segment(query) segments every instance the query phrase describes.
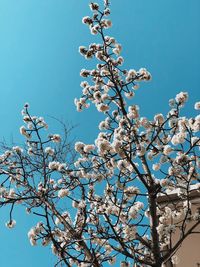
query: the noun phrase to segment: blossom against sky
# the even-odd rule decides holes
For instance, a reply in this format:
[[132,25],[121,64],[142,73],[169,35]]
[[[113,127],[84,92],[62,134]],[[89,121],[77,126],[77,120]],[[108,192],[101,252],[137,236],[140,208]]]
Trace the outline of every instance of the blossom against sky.
[[[19,140],[18,128],[22,125],[20,112],[25,102],[29,101],[33,114],[44,116],[48,121],[48,115],[60,118],[78,125],[73,134],[82,141],[92,142],[96,135],[96,129],[100,119],[92,107],[83,113],[77,113],[73,102],[74,98],[80,96],[81,90],[79,86],[81,79],[79,75],[80,69],[87,67],[86,62],[78,53],[78,46],[87,45],[91,42],[96,42],[95,36],[91,36],[87,28],[81,24],[82,17],[90,13],[87,0],[69,1],[60,0],[56,2],[52,0],[0,0],[0,7],[0,90],[1,96],[0,100],[1,140],[4,136],[8,142],[13,135],[15,140]],[[189,100],[184,110],[189,115],[196,100],[200,100],[198,71],[200,66],[199,53],[200,38],[199,34],[200,26],[199,14],[200,4],[199,0],[188,1],[184,0],[152,1],[145,0],[141,1],[129,0],[124,1],[114,0],[111,6],[113,26],[109,32],[123,45],[122,54],[125,59],[125,67],[134,68],[146,67],[151,73],[154,79],[149,83],[142,83],[133,101],[140,105],[142,115],[153,117],[154,113],[168,111],[168,100],[181,91],[189,91]],[[5,226],[7,219],[5,210],[1,209],[0,214],[1,262],[2,266],[21,266],[53,266],[53,256],[42,248],[32,248],[29,244],[27,232],[34,223],[30,217],[27,221],[27,216],[23,216],[23,212],[16,210],[16,219],[17,223],[15,229],[9,231]],[[55,133],[53,120],[51,120],[51,130]]]

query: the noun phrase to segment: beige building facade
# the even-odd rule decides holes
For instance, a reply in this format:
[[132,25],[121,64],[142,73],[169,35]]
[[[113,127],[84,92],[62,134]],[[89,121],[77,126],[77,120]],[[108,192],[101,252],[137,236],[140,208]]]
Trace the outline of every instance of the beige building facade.
[[[200,223],[193,231],[193,233],[187,236],[185,240],[182,242],[177,251],[175,255],[178,257],[178,264],[174,264],[170,261],[169,261],[163,266],[168,267],[200,267]],[[190,198],[192,214],[196,213],[195,212],[200,210],[200,189],[191,191]],[[177,193],[175,193],[170,195],[170,199],[169,201],[169,196],[161,196],[159,199],[159,204],[163,203],[164,206],[168,202],[180,201],[180,198],[179,198]],[[172,242],[175,244],[178,240],[180,235],[177,233],[175,233]],[[198,221],[190,221],[192,222],[188,222],[187,229],[191,229],[191,227]]]

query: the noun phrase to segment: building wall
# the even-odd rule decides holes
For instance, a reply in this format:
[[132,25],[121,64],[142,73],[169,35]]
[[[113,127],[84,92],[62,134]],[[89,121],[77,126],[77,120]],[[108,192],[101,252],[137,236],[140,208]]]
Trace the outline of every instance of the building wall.
[[[174,266],[181,267],[200,267],[200,234],[192,234],[184,241],[181,247],[177,252],[176,255],[178,256],[180,260],[179,264],[178,264]],[[198,231],[200,231],[200,227],[198,227]]]
[[[169,261],[166,265],[166,267],[172,267],[170,266],[177,267],[200,267],[200,225],[198,225],[195,229],[195,233],[189,235],[183,242],[177,251],[175,255],[177,255],[179,259],[179,263],[177,264],[173,264]],[[200,203],[199,199],[197,200],[193,200],[192,203],[192,214],[198,209],[200,208]],[[180,236],[180,233],[175,233],[173,239],[173,243],[175,244],[178,240]],[[187,229],[189,229],[194,225],[194,221],[190,222],[192,223],[188,223]]]
[[[177,264],[172,264],[171,260],[162,265],[164,266],[162,267],[200,267],[200,224],[194,229],[195,233],[190,234],[186,238],[182,243],[176,252],[175,255],[177,255],[179,259],[179,263]],[[171,193],[173,194],[167,196],[165,195],[161,195],[158,200],[159,206],[162,207],[168,206],[172,208],[173,209],[175,203],[178,208],[178,205],[180,209],[182,205],[182,201],[176,192]],[[192,215],[196,212],[200,213],[200,193],[199,186],[196,190],[194,184],[193,188],[194,187],[189,196],[191,207]],[[172,247],[177,243],[180,238],[181,234],[181,232],[177,230],[172,236]],[[187,225],[187,230],[191,228],[194,224],[198,222],[199,221],[193,221],[191,220]],[[181,217],[178,221],[174,221],[174,223],[181,221]],[[173,223],[170,219],[169,224]],[[180,226],[182,225],[181,223]]]

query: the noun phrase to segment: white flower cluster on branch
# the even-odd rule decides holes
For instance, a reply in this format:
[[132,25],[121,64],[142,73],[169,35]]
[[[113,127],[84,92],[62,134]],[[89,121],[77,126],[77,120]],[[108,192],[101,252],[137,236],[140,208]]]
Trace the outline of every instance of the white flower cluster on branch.
[[[0,157],[0,173],[1,177],[0,198],[0,205],[10,205],[11,209],[9,221],[5,224],[9,228],[13,228],[16,223],[13,219],[13,209],[18,204],[23,204],[28,214],[33,214],[39,217],[39,222],[29,231],[28,235],[31,245],[35,246],[40,243],[44,246],[50,245],[53,253],[58,257],[58,263],[68,266],[89,267],[95,267],[106,266],[114,264],[121,267],[130,266],[146,266],[159,267],[171,258],[172,262],[177,263],[178,259],[175,253],[187,236],[193,233],[200,222],[200,214],[198,210],[193,210],[190,197],[193,192],[200,193],[199,178],[200,161],[199,154],[200,140],[199,136],[200,124],[200,115],[198,114],[193,118],[187,118],[181,115],[182,110],[188,99],[187,92],[181,92],[169,101],[170,109],[166,117],[163,113],[156,114],[152,120],[140,116],[140,108],[130,100],[134,97],[135,91],[139,87],[139,83],[151,80],[151,75],[145,68],[125,70],[121,67],[124,61],[121,55],[122,46],[112,37],[105,34],[105,30],[111,27],[112,23],[108,18],[110,11],[109,1],[105,0],[103,9],[99,3],[90,3],[92,15],[83,18],[83,23],[88,26],[92,34],[97,35],[101,38],[101,43],[92,43],[88,47],[80,46],[79,51],[86,59],[93,59],[97,61],[96,68],[90,70],[82,69],[80,75],[88,80],[81,82],[82,94],[81,99],[75,99],[77,110],[81,111],[93,104],[99,112],[103,113],[104,118],[99,125],[99,133],[93,144],[86,144],[80,141],[75,143],[76,157],[71,149],[66,138],[57,134],[45,135],[48,126],[43,118],[30,115],[27,103],[22,113],[25,125],[20,128],[20,133],[26,138],[26,145],[22,148],[18,146],[5,150]],[[196,111],[200,109],[199,101],[194,106]],[[169,201],[161,202],[160,197],[164,197]],[[174,233],[179,236],[178,241],[174,239]]]

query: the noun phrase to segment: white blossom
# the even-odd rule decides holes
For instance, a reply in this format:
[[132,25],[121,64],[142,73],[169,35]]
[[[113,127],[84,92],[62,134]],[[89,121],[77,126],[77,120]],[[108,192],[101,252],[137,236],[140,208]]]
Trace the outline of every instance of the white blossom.
[[84,151],[85,144],[81,142],[76,142],[75,145],[75,150],[80,153]]
[[99,7],[98,3],[91,3],[89,6],[92,11],[95,11],[99,9]]
[[109,110],[109,106],[105,104],[102,103],[97,105],[97,110],[100,112],[105,112]]
[[160,168],[161,167],[159,163],[155,163],[157,164],[153,164],[152,168],[154,171],[158,171]]
[[177,255],[173,255],[171,259],[172,263],[176,265],[179,264],[180,260],[178,256]]
[[188,99],[188,93],[186,92],[179,92],[181,93],[177,94],[175,99],[177,103],[179,103],[182,107]]
[[20,130],[21,135],[24,135],[27,139],[31,138],[31,135],[29,134],[24,126],[22,126],[21,125]]
[[172,147],[169,145],[165,145],[163,148],[163,153],[166,155],[170,155],[173,151]]
[[16,223],[16,221],[15,220],[11,220],[9,221],[5,224],[7,228],[11,229],[15,227]]
[[194,107],[197,111],[198,110],[200,109],[200,102],[196,102]]
[[48,169],[54,170],[58,170],[60,163],[55,161],[51,161],[53,162],[50,162],[48,166],[50,168]]
[[60,189],[58,192],[58,197],[61,198],[62,198],[69,195],[70,194],[69,190],[65,188],[66,189],[62,188],[64,189]]
[[55,134],[51,136],[51,140],[56,143],[57,143],[61,142],[61,138],[59,134]]
[[14,146],[12,149],[13,151],[19,154],[23,153],[23,149],[22,148],[18,146]]
[[54,149],[50,147],[46,147],[45,149],[45,153],[51,156],[53,156],[55,152],[55,150]]

